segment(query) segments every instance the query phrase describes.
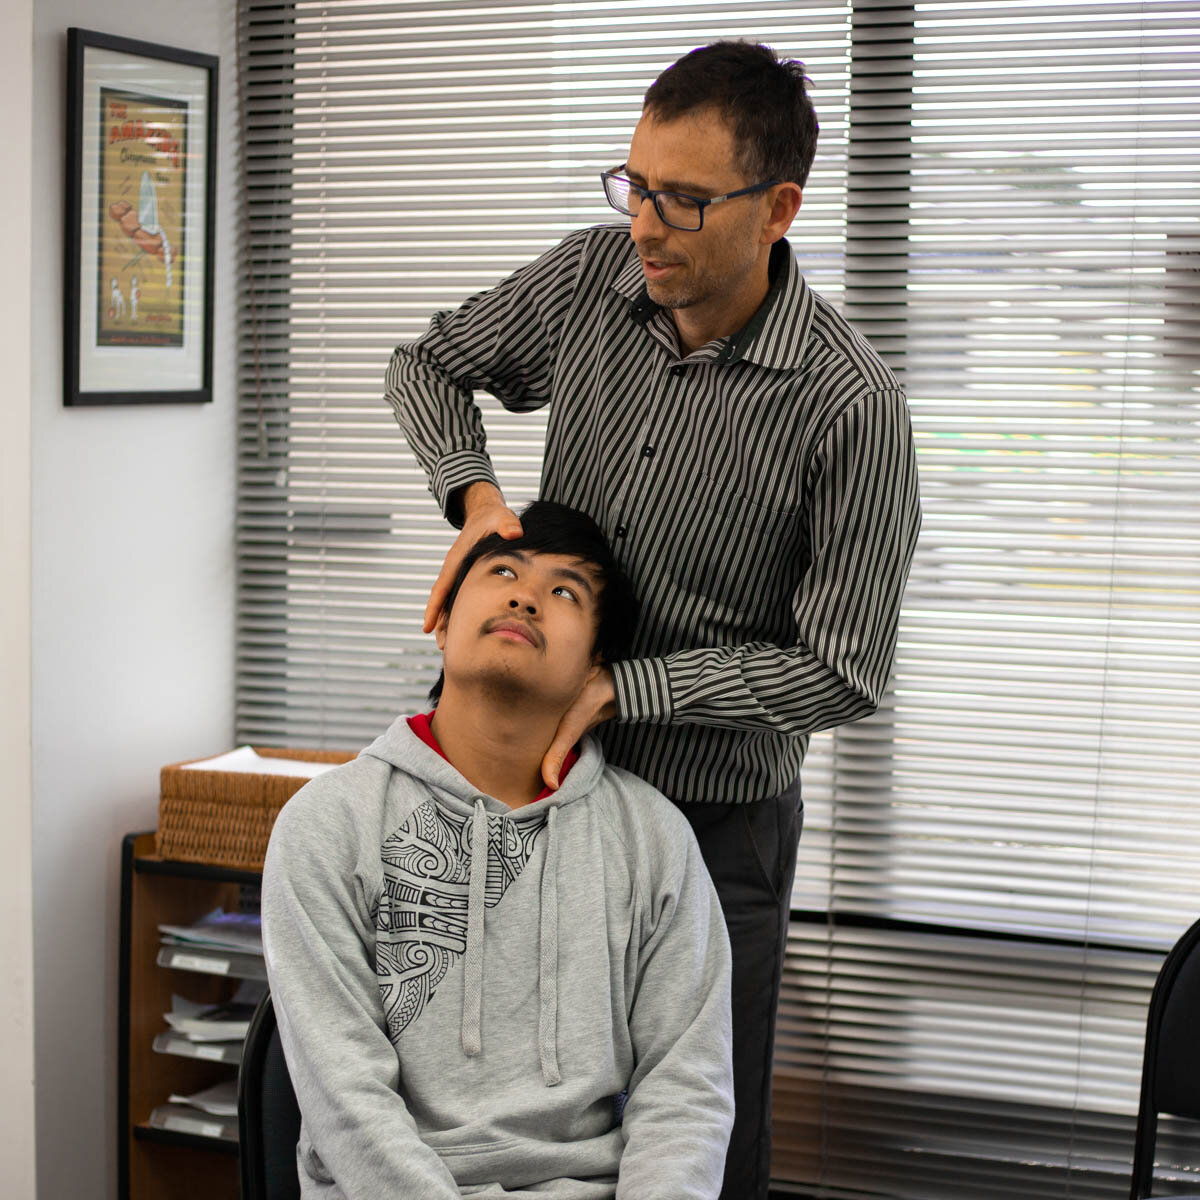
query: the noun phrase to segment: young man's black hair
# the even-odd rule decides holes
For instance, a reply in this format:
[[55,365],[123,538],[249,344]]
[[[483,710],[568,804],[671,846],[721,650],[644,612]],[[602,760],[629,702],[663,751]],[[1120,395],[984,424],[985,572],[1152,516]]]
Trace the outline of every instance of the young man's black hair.
[[[614,555],[601,529],[591,517],[580,511],[556,502],[537,500],[526,506],[519,515],[523,532],[520,538],[507,539],[498,534],[489,535],[475,544],[461,563],[444,604],[444,613],[449,616],[462,583],[475,563],[488,556],[514,550],[574,557],[595,567],[602,584],[598,605],[598,618],[594,649],[607,664],[627,657],[630,652],[638,615],[637,600],[629,577]],[[441,694],[444,679],[440,674],[428,695],[435,703]]]
[[715,107],[732,126],[742,173],[752,182],[772,180],[793,181],[804,187],[814,156],[819,128],[814,108],[805,88],[804,63],[792,60],[781,61],[769,46],[739,41],[719,41],[692,51],[663,72],[645,94],[644,108],[658,120],[669,121],[699,110]]

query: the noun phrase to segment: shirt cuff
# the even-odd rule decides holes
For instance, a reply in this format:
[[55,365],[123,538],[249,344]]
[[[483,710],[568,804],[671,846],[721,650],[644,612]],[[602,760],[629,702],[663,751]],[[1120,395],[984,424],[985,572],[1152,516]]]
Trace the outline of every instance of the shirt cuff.
[[449,523],[456,528],[461,528],[464,520],[461,501],[455,494],[460,489],[474,482],[488,482],[500,489],[489,458],[482,451],[462,450],[450,453],[439,460],[434,468],[431,481],[431,490]]
[[662,658],[617,661],[610,665],[614,683],[616,712],[615,720],[620,723],[670,724],[674,714],[667,665]]

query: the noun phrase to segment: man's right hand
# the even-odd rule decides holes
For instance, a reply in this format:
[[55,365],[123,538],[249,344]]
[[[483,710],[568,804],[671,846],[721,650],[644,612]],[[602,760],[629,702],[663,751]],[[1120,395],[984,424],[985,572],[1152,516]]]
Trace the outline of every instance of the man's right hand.
[[426,634],[433,631],[462,562],[470,550],[478,541],[492,533],[498,533],[506,539],[521,537],[523,531],[518,517],[505,503],[502,493],[492,484],[481,481],[465,486],[461,495],[464,519],[462,529],[450,548],[430,595],[425,612],[423,629]]

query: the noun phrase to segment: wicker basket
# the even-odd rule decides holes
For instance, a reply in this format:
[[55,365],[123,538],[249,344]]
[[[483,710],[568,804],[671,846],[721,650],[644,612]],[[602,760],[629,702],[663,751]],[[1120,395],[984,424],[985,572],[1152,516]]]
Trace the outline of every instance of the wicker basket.
[[[272,826],[281,808],[308,780],[303,777],[191,769],[183,770],[184,762],[161,768],[159,818],[156,840],[156,854],[165,859],[199,862],[250,870],[261,870]],[[345,763],[356,756],[349,752],[254,747],[258,755],[322,763]]]

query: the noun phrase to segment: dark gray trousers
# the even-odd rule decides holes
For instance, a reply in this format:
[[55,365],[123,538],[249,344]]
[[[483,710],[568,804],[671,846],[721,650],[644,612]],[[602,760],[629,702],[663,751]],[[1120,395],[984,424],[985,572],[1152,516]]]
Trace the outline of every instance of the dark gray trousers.
[[771,1138],[771,1080],[775,1026],[797,848],[804,816],[799,779],[777,797],[749,804],[677,803],[694,830],[724,911],[732,949],[732,997],[735,1121],[728,1154],[721,1200],[766,1200],[770,1178]]

